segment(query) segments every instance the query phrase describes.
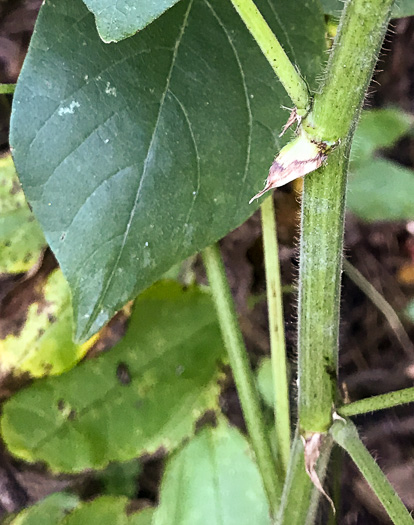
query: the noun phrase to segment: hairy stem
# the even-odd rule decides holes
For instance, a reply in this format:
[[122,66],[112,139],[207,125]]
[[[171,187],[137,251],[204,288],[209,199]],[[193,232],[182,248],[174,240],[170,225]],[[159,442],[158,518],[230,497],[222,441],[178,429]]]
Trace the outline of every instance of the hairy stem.
[[[279,511],[275,523],[278,525],[309,525],[314,523],[318,505],[318,501],[321,495],[317,489],[313,484],[305,469],[304,454],[304,442],[297,431],[292,446],[288,471],[284,487]],[[332,438],[324,440],[316,468],[318,477],[322,484],[325,477],[327,467],[332,448]]]
[[252,0],[231,0],[235,8],[249,30],[282,84],[293,103],[296,107],[299,115],[305,115],[309,109],[310,103],[310,97],[307,85],[295,67],[291,62],[274,34]]
[[316,432],[327,432],[332,422],[332,409],[336,396],[339,312],[346,177],[350,145],[364,96],[387,25],[393,0],[353,0],[346,3],[341,19],[337,36],[328,63],[326,75],[320,93],[316,94],[311,112],[305,120],[304,127],[310,138],[329,143],[341,141],[340,147],[331,153],[325,166],[305,177],[302,207],[299,294],[299,327],[298,331],[299,375],[299,417],[301,432],[306,436]]
[[343,406],[338,409],[338,413],[342,416],[352,416],[394,407],[405,404],[414,402],[414,387],[413,387],[371,397],[354,402]]
[[336,420],[332,426],[330,432],[333,438],[350,456],[355,463],[394,523],[400,525],[412,525],[414,522],[408,511],[398,496],[382,471],[362,442],[359,437],[355,426],[349,421],[344,421]]
[[298,404],[300,427],[304,435],[314,432],[326,432],[331,424],[331,414],[336,395],[336,388],[341,270],[347,162],[344,147],[340,147],[331,154],[329,163],[320,170],[305,177],[302,205],[299,295],[298,365],[299,383]]
[[359,111],[369,83],[388,24],[392,5],[395,0],[347,0],[343,10],[337,34],[327,67],[325,80],[319,93],[315,94],[312,111],[307,120],[305,128],[311,137],[328,142],[335,142],[346,137]]
[[203,258],[225,345],[228,355],[247,427],[255,454],[257,462],[272,511],[276,511],[282,491],[282,472],[277,473],[276,468],[262,415],[259,397],[243,340],[225,272],[218,247],[213,245],[203,250]]
[[284,472],[286,473],[289,461],[291,436],[288,378],[283,313],[283,294],[281,284],[277,235],[275,213],[272,195],[261,204],[261,213],[265,262],[267,299],[268,306],[270,339],[272,370],[275,400],[274,409],[276,435],[278,455]]

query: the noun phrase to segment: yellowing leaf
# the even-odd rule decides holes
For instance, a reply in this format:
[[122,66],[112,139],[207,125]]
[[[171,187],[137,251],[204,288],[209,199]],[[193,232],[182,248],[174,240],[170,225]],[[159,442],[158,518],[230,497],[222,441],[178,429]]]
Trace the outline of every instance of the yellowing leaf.
[[79,472],[89,468],[100,469],[112,461],[126,461],[162,447],[166,450],[172,450],[194,432],[195,422],[208,410],[217,410],[220,387],[217,380],[221,377],[219,364],[224,354],[220,331],[211,297],[194,286],[184,289],[174,282],[161,282],[146,291],[136,300],[126,336],[110,351],[83,363],[59,377],[49,377],[19,391],[4,405],[1,426],[2,437],[12,453],[28,461],[45,461],[54,472]]
[[28,271],[38,260],[46,244],[44,237],[39,225],[28,207],[16,173],[11,155],[0,157],[0,273],[20,273]]
[[83,345],[79,345],[72,342],[73,328],[73,316],[69,288],[60,270],[56,270],[51,273],[46,282],[42,284],[43,288],[40,292],[40,298],[29,306],[25,323],[19,334],[10,334],[0,341],[0,377],[12,373],[16,375],[27,373],[34,377],[40,377],[46,375],[57,375],[72,368],[85,354],[97,338],[96,336]]

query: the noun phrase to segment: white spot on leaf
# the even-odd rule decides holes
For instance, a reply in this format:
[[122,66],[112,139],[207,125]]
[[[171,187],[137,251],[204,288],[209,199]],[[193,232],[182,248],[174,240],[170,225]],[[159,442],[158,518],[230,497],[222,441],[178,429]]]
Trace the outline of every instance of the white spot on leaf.
[[106,85],[105,92],[106,94],[111,95],[115,97],[117,96],[117,91],[115,87],[111,87],[110,81],[109,83],[108,81]]
[[72,101],[69,105],[69,106],[59,108],[58,112],[59,116],[61,116],[69,114],[74,114],[76,108],[79,108],[80,106],[79,102],[75,101]]

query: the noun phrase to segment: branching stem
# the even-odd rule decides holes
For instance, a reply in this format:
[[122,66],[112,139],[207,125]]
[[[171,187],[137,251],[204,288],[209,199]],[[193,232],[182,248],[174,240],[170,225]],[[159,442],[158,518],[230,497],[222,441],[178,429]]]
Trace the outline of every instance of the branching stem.
[[355,426],[349,421],[336,420],[332,426],[330,432],[333,438],[350,456],[355,463],[394,523],[400,525],[413,525],[414,522],[408,511],[400,499],[374,459],[364,445],[359,437]]
[[[314,523],[317,512],[318,502],[321,495],[318,490],[313,484],[305,469],[304,452],[304,443],[297,431],[293,440],[288,471],[284,487],[279,511],[275,523],[278,525],[306,525]],[[332,448],[333,440],[329,435],[324,441],[320,451],[320,454],[316,468],[318,478],[323,486],[323,484]]]
[[264,54],[293,103],[296,107],[299,115],[305,116],[310,106],[310,97],[307,85],[295,67],[291,62],[274,34],[252,0],[231,0],[235,8]]
[[338,409],[338,413],[343,417],[356,415],[394,407],[405,404],[414,402],[414,387],[404,389],[363,399],[343,406]]

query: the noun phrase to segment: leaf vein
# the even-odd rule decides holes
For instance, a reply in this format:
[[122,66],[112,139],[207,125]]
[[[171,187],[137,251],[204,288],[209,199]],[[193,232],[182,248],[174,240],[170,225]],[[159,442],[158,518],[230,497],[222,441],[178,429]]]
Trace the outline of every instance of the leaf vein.
[[93,310],[92,316],[86,326],[86,330],[89,330],[93,323],[97,312],[101,309],[110,286],[111,285],[120,260],[122,256],[129,234],[132,222],[135,215],[144,182],[146,178],[150,156],[155,140],[158,127],[164,105],[166,95],[168,90],[175,64],[180,44],[182,39],[193,2],[193,0],[190,0],[187,10],[184,17],[182,26],[175,45],[170,68],[166,82],[166,86],[160,102],[160,106],[145,160],[141,177],[140,177],[135,199],[125,230],[123,241],[111,273],[108,278],[104,289],[100,297]]
[[252,114],[246,79],[241,61],[236,48],[226,27],[211,5],[208,0],[204,0],[206,4],[212,12],[228,41],[235,57],[240,72],[245,98],[246,106],[248,117],[248,133],[246,157],[245,163],[244,174],[240,185],[238,201],[240,201],[241,196],[243,192],[243,188],[246,181],[250,163],[251,148],[252,140]]

